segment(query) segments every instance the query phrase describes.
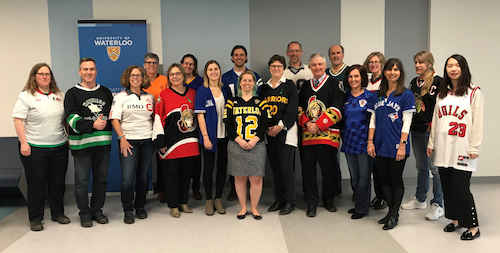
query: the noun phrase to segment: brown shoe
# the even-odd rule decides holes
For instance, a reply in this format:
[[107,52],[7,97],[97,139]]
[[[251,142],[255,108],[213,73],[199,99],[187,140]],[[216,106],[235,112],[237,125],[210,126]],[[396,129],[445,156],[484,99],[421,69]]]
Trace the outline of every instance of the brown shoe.
[[158,198],[159,202],[164,203],[168,202],[167,201],[166,194],[163,190],[162,192],[158,192]]
[[214,201],[212,200],[208,200],[206,201],[206,205],[205,209],[206,215],[210,216],[214,215]]
[[199,190],[193,190],[193,193],[194,199],[199,200],[201,200],[203,198]]
[[219,214],[225,214],[226,212],[225,208],[223,206],[220,198],[216,198],[215,201],[215,208]]
[[186,213],[193,213],[193,210],[188,207],[187,204],[180,204],[179,206],[179,210]]
[[228,201],[233,201],[237,199],[237,195],[235,191],[232,190],[228,195],[227,198]]
[[31,230],[34,231],[42,231],[44,228],[41,222],[42,221],[31,221],[30,224]]
[[172,217],[177,218],[181,217],[180,216],[180,212],[178,208],[171,208],[170,212],[172,216]]

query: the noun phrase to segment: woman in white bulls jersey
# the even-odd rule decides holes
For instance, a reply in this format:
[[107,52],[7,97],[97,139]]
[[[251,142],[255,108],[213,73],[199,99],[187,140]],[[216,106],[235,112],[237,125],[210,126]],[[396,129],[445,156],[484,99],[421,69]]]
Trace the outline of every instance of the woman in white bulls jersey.
[[475,171],[482,137],[484,99],[480,89],[471,84],[471,76],[466,59],[460,55],[453,55],[446,60],[443,80],[439,89],[439,93],[433,115],[431,130],[427,151],[429,158],[434,151],[434,165],[439,168],[444,196],[445,217],[453,221],[444,228],[444,232],[452,232],[462,227],[468,228],[461,236],[461,240],[472,240],[480,236],[478,219],[473,197],[469,189],[471,174]]

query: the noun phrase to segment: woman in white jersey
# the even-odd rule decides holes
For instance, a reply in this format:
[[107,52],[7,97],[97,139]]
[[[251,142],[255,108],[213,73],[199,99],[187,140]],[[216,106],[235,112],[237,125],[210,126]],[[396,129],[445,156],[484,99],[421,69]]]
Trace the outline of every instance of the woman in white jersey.
[[129,224],[134,223],[134,208],[139,219],[143,219],[147,218],[147,212],[145,211],[146,197],[149,185],[148,176],[148,171],[154,150],[154,146],[152,140],[152,136],[154,105],[154,96],[142,90],[150,86],[149,78],[145,70],[139,66],[134,65],[127,68],[123,73],[121,77],[121,85],[126,89],[115,95],[113,101],[110,115],[112,125],[118,137],[119,155],[122,173],[121,188],[121,199],[124,212],[124,223]]
[[51,212],[51,220],[63,224],[70,223],[70,219],[64,215],[63,199],[65,191],[65,178],[68,161],[68,140],[64,120],[64,95],[58,88],[50,67],[44,63],[38,63],[31,69],[27,83],[18,97],[12,115],[14,119],[15,128],[19,141],[20,157],[24,167],[28,188],[28,207],[31,230],[40,231],[44,229],[42,224],[47,188],[49,193],[49,201]]
[[468,229],[461,236],[461,240],[472,240],[480,236],[479,226],[476,209],[473,197],[470,191],[470,180],[472,172],[476,170],[477,160],[482,139],[483,116],[484,106],[484,98],[480,89],[471,83],[471,76],[466,59],[462,56],[456,54],[448,58],[445,65],[443,81],[439,89],[439,93],[433,115],[431,130],[427,151],[429,158],[434,152],[434,165],[439,168],[444,196],[445,217],[453,221],[444,228],[444,232],[452,232],[463,227]]

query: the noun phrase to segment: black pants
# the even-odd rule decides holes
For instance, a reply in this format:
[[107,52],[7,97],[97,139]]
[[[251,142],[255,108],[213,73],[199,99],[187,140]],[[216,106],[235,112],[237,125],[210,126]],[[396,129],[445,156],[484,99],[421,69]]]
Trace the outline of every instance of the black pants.
[[267,136],[267,153],[273,174],[273,178],[275,186],[275,192],[276,200],[282,203],[289,202],[295,205],[295,187],[294,183],[295,179],[294,161],[296,148],[292,146],[285,144],[285,140],[287,132],[282,130],[276,137]]
[[217,139],[217,151],[213,152],[207,151],[203,149],[204,164],[203,181],[207,200],[212,200],[213,171],[215,166],[215,160],[217,156],[216,188],[215,198],[221,198],[226,178],[227,168],[227,152],[228,138]]
[[[193,192],[195,191],[199,191],[200,187],[200,180],[202,168],[201,154],[199,157],[198,155],[195,161],[195,166],[193,167],[192,178],[192,188]],[[202,153],[203,147],[200,146],[200,154]]]
[[376,163],[373,163],[372,171],[373,177],[375,196],[378,199],[385,199],[385,197],[382,188],[382,184],[380,180],[380,177],[378,169],[376,165]]
[[472,193],[470,191],[470,180],[472,172],[454,169],[455,168],[449,168],[439,167],[439,173],[441,178],[442,188],[444,195],[445,217],[452,220],[458,220],[460,226],[470,228],[479,226],[476,209]]
[[159,155],[159,151],[155,153],[157,169],[156,174],[157,172],[156,188],[156,192],[165,192],[165,187],[164,182],[165,182],[163,173],[162,164],[163,164],[162,160]]
[[322,180],[322,202],[327,205],[333,204],[335,193],[335,189],[339,186],[334,182],[338,182],[338,171],[340,170],[337,158],[337,148],[327,145],[321,144],[319,145],[302,146],[301,151],[301,155],[302,173],[305,198],[308,206],[317,206],[319,201],[319,197],[316,174],[317,174],[316,165],[318,161],[321,168]]
[[181,204],[187,204],[189,193],[189,189],[190,179],[192,178],[193,170],[196,165],[196,159],[199,159],[199,156],[190,157],[171,159],[162,160],[162,166],[165,183],[165,188],[167,203],[170,208],[177,208]]
[[403,172],[406,161],[408,156],[407,156],[402,160],[397,162],[395,158],[391,158],[378,156],[374,159],[379,173],[380,179],[382,186],[389,186],[395,188],[404,189],[404,183],[402,177]]
[[49,202],[52,216],[56,217],[64,214],[64,210],[63,199],[65,191],[65,179],[68,162],[68,144],[52,148],[31,147],[31,155],[27,157],[20,154],[20,158],[23,164],[27,181],[28,189],[28,200],[27,204],[28,208],[30,221],[39,221],[43,220],[46,195],[45,194],[48,186]]

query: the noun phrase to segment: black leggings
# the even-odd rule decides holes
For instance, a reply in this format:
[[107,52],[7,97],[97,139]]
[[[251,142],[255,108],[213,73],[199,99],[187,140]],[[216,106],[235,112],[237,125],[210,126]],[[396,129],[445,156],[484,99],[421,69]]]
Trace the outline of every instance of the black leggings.
[[221,198],[226,178],[227,168],[227,152],[228,138],[217,139],[217,152],[211,152],[203,149],[204,164],[203,178],[203,182],[205,190],[207,201],[212,199],[213,172],[215,165],[215,160],[217,156],[216,188],[215,198]]
[[379,175],[382,186],[389,186],[395,188],[404,189],[404,183],[402,177],[403,172],[404,168],[408,155],[402,160],[397,162],[395,158],[390,158],[386,157],[376,156],[375,161],[376,166],[378,170]]

